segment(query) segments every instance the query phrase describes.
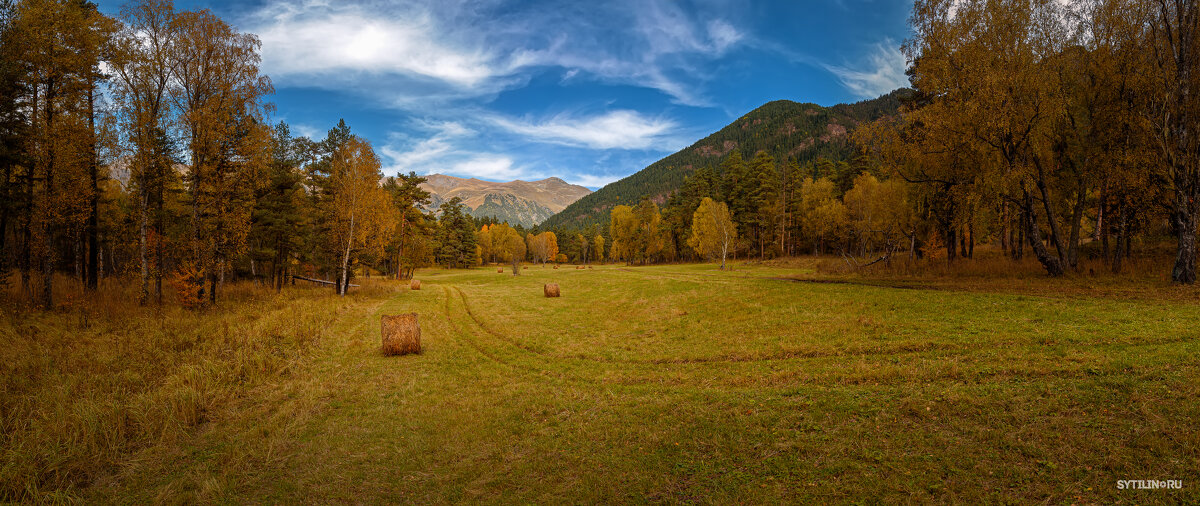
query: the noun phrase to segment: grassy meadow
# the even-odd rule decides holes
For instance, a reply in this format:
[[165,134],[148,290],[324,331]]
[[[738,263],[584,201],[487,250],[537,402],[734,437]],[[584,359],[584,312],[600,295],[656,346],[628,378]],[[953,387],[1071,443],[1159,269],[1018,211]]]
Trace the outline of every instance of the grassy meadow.
[[[369,280],[344,300],[312,287],[289,289],[278,295],[251,285],[236,285],[225,305],[203,312],[135,308],[113,287],[108,302],[79,302],[46,314],[6,309],[0,328],[8,341],[1,349],[3,436],[0,499],[102,502],[372,503],[423,502],[748,502],[1183,503],[1200,501],[1200,292],[1154,279],[1131,281],[1101,276],[1026,280],[991,271],[951,278],[928,272],[892,274],[828,274],[818,261],[798,260],[717,269],[712,265],[633,267],[609,265],[582,270],[531,266],[518,277],[489,268],[418,271],[419,292],[399,282]],[[425,353],[388,358],[379,354],[380,315],[418,312]],[[1117,490],[1122,479],[1179,479],[1183,490]],[[542,284],[558,282],[562,298],[543,298]]]

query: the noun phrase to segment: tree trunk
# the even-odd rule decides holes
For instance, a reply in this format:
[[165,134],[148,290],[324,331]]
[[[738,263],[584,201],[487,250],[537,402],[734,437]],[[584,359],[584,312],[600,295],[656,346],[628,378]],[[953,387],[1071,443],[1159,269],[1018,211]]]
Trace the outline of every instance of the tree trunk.
[[974,233],[973,220],[968,223],[968,241],[967,258],[973,258],[973,252],[975,244],[975,238]]
[[1177,231],[1178,245],[1176,259],[1172,273],[1172,280],[1177,283],[1186,284],[1193,284],[1196,280],[1196,214],[1194,210],[1194,203],[1184,202],[1177,202],[1177,209],[1173,216]]
[[147,188],[140,188],[141,198],[141,215],[139,221],[139,250],[141,285],[141,289],[139,297],[139,303],[145,305],[149,300],[149,277],[147,247],[148,203],[148,197]]
[[53,130],[53,107],[55,95],[55,83],[51,80],[47,83],[46,90],[45,111],[46,115],[45,122],[47,131],[46,146],[45,192],[43,204],[45,208],[42,225],[43,229],[42,245],[43,249],[43,259],[42,272],[43,278],[42,303],[46,309],[53,309],[53,296],[52,279],[54,266],[53,237],[54,228],[53,223],[53,214],[51,207],[54,194],[55,148],[54,143],[51,137]]
[[161,306],[163,302],[162,283],[163,279],[164,265],[165,215],[164,209],[165,205],[165,177],[160,168],[156,168],[157,176],[156,188],[157,196],[155,205],[156,209],[155,224],[155,267],[154,271],[155,283],[156,303]]
[[1080,241],[1082,218],[1085,208],[1087,193],[1087,186],[1080,180],[1077,189],[1076,201],[1072,211],[1066,261],[1073,271],[1078,269],[1078,252]]
[[1019,261],[1023,259],[1024,249],[1026,240],[1027,220],[1028,222],[1027,211],[1022,208],[1017,219],[1018,227],[1016,233],[1016,241],[1014,241],[1014,259]]
[[1064,274],[1063,266],[1059,257],[1056,257],[1051,255],[1042,239],[1039,226],[1037,225],[1036,214],[1033,209],[1034,205],[1033,198],[1028,190],[1024,190],[1025,211],[1027,218],[1027,226],[1028,230],[1027,235],[1030,245],[1036,257],[1050,276],[1057,277]]
[[[1112,225],[1105,222],[1103,228],[1098,225],[1099,229],[1099,237],[1102,247],[1102,257],[1107,265],[1110,261],[1110,234],[1109,229]],[[1107,205],[1108,196],[1102,193],[1101,202],[1101,210]]]
[[1126,210],[1123,202],[1119,204],[1117,228],[1117,237],[1115,243],[1115,247],[1111,261],[1111,269],[1113,274],[1119,274],[1122,269],[1122,259],[1123,255],[1122,248],[1125,236],[1128,230]]
[[341,269],[340,283],[337,288],[339,290],[338,294],[344,297],[346,293],[346,285],[348,282],[348,273],[349,257],[353,241],[353,237],[355,220],[355,215],[351,212],[348,239],[343,258]]
[[87,226],[87,234],[88,252],[85,287],[90,290],[96,290],[98,286],[98,276],[100,253],[98,218],[99,210],[99,189],[98,184],[99,174],[97,144],[95,129],[95,111],[94,100],[95,84],[93,80],[88,89],[89,131],[91,138],[89,144],[89,165],[91,193],[89,214]]
[[956,229],[952,224],[947,223],[944,228],[945,242],[946,240],[947,257],[948,263],[954,263],[958,246],[956,236]]
[[[1038,175],[1035,183],[1041,196],[1041,200],[1043,209],[1046,214],[1050,235],[1049,240],[1054,247],[1058,257],[1058,269],[1061,270],[1067,259],[1066,252],[1062,244],[1062,236],[1056,215],[1051,204],[1048,188],[1045,181],[1045,174],[1042,165],[1037,157],[1034,157],[1034,164],[1037,169]],[[1030,212],[1031,221],[1037,221],[1031,207]]]

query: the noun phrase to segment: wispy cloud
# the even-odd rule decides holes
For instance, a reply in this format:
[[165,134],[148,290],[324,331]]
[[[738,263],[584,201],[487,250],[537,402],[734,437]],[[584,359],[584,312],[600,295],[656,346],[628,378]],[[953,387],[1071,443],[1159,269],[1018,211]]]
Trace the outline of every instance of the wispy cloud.
[[695,63],[720,58],[743,41],[743,33],[716,13],[685,11],[672,0],[650,0],[633,5],[611,4],[548,8],[544,5],[493,1],[448,0],[437,2],[339,2],[271,0],[248,17],[249,29],[262,38],[263,69],[281,84],[357,90],[390,106],[409,108],[447,100],[485,96],[526,83],[538,68],[559,67],[567,78],[587,78],[660,90],[679,104],[706,105],[703,92],[693,85],[706,76]]
[[678,126],[675,122],[667,119],[646,117],[636,111],[616,110],[604,114],[587,117],[577,117],[561,114],[542,121],[518,120],[501,117],[492,118],[493,123],[509,131],[535,140],[594,149],[645,149],[650,148],[662,151],[668,150],[674,146],[663,144]]
[[906,58],[895,43],[888,40],[874,46],[871,52],[865,56],[865,63],[857,67],[852,67],[824,64],[824,68],[835,75],[849,91],[862,98],[872,98],[910,84],[906,73]]
[[411,171],[423,172],[430,163],[445,166],[446,160],[457,158],[471,153],[462,149],[457,143],[473,134],[472,130],[457,122],[416,122],[415,126],[419,131],[431,132],[428,137],[413,141],[408,135],[392,134],[388,143],[380,147],[381,154],[392,162],[384,171],[387,174]]

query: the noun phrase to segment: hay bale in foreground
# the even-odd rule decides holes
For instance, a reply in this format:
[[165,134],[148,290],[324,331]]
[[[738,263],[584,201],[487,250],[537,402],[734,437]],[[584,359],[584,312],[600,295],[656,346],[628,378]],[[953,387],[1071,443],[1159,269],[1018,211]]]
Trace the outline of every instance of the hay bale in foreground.
[[415,279],[411,281],[410,285],[410,289],[413,290],[420,290],[421,288],[421,281],[416,279]]
[[400,355],[421,353],[420,329],[416,313],[396,315],[382,315],[382,350],[385,355]]
[[498,268],[497,271],[499,273],[503,273],[504,271],[504,269],[502,268]]
[[559,286],[555,283],[548,283],[544,285],[544,293],[545,297],[560,297],[560,293]]
[[527,270],[528,268],[528,266],[524,266],[523,265],[522,270]]
[[553,269],[558,269],[559,267],[556,263],[553,267]]

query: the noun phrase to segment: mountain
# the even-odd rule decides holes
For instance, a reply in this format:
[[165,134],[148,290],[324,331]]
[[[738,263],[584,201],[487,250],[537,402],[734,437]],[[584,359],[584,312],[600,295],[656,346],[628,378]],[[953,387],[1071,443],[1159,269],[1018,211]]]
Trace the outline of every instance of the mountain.
[[547,227],[578,227],[607,223],[609,210],[616,205],[635,205],[642,197],[649,196],[661,204],[667,196],[682,186],[684,178],[705,165],[717,167],[735,149],[748,161],[760,150],[765,150],[777,160],[794,159],[801,165],[821,159],[836,161],[851,159],[858,152],[848,136],[858,124],[897,114],[902,101],[911,94],[911,90],[899,89],[881,97],[852,104],[841,104],[829,107],[783,100],[766,103],[718,131],[682,150],[666,157],[625,178],[610,184],[580,199],[543,223]]
[[471,215],[477,217],[491,216],[514,225],[519,224],[529,227],[539,224],[548,218],[591,192],[585,187],[570,184],[556,177],[535,181],[515,181],[500,183],[471,178],[467,179],[438,174],[426,176],[427,181],[419,186],[432,194],[430,209],[435,210],[444,202],[456,197],[460,197]]

